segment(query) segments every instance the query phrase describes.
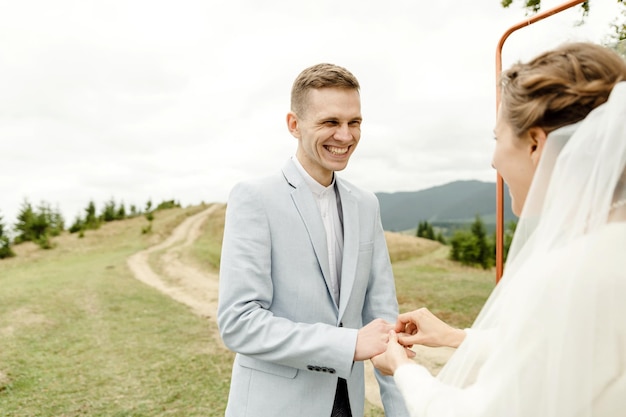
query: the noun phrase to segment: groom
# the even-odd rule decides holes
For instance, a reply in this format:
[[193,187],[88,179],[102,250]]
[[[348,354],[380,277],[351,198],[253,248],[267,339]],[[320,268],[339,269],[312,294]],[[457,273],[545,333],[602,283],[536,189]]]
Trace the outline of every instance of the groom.
[[[362,118],[358,80],[348,71],[336,65],[320,64],[303,70],[292,85],[291,110],[287,116],[287,127],[298,142],[296,153],[276,175],[235,185],[228,200],[221,259],[218,322],[223,342],[237,354],[234,362],[226,416],[289,416],[328,417],[332,415],[362,417],[364,412],[364,361],[385,351],[389,332],[394,326],[398,311],[393,276],[375,195],[358,188],[334,174],[345,168],[360,139]],[[386,417],[408,416],[402,399],[391,378],[377,374]]]

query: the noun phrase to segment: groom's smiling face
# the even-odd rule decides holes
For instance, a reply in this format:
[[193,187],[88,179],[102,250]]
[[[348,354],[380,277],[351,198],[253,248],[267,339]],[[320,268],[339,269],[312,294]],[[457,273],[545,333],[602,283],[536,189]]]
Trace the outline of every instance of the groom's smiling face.
[[355,89],[339,88],[311,89],[307,94],[305,110],[302,114],[289,113],[288,118],[288,127],[293,136],[297,138],[299,142],[296,156],[306,171],[321,184],[326,186],[330,184],[333,172],[344,170],[360,139],[362,118],[359,92]]

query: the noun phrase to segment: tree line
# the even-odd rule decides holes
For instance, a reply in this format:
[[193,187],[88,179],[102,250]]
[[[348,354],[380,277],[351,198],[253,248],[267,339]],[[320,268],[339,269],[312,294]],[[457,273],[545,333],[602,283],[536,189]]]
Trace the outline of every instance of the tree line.
[[[0,259],[16,256],[12,246],[27,242],[33,242],[45,249],[50,249],[55,246],[51,239],[66,230],[65,221],[59,209],[53,209],[48,202],[43,201],[35,207],[25,198],[21,206],[11,233],[11,229],[0,213]],[[142,229],[142,233],[147,233],[151,231],[155,211],[177,207],[181,207],[179,203],[174,200],[163,201],[154,208],[151,200],[147,201],[143,210],[134,205],[127,206],[122,202],[117,203],[113,198],[106,202],[99,213],[93,200],[89,201],[82,215],[78,214],[68,229],[68,233],[78,233],[78,237],[83,237],[86,231],[98,229],[104,223],[131,218],[144,215],[150,224]]]
[[[476,215],[474,222],[467,228],[455,230],[449,241],[445,239],[441,229],[435,227],[427,221],[420,221],[417,228],[416,235],[418,237],[434,240],[450,245],[450,259],[461,263],[465,265],[481,267],[487,269],[495,265],[496,255],[495,244],[496,238],[495,233],[491,236],[488,235],[486,227],[480,216]],[[513,237],[517,223],[511,220],[506,226],[504,231],[503,252],[503,260],[506,260]]]
[[[107,201],[99,212],[93,200],[89,201],[82,214],[77,215],[72,224],[66,229],[65,220],[58,209],[54,209],[45,201],[34,207],[27,199],[22,203],[12,233],[0,213],[0,259],[16,256],[11,246],[26,242],[34,242],[44,249],[54,248],[52,238],[59,235],[66,230],[71,233],[77,233],[79,237],[83,237],[86,231],[98,229],[104,223],[131,218],[143,215],[148,221],[148,225],[142,228],[142,233],[149,233],[152,229],[152,223],[155,211],[181,206],[174,200],[163,201],[154,208],[151,200],[147,201],[142,210],[135,205],[126,206],[123,202],[117,202],[112,198]],[[495,233],[490,237],[481,218],[477,215],[469,228],[456,229],[450,238],[446,239],[443,234],[442,228],[434,226],[429,221],[420,221],[416,231],[418,237],[433,240],[450,246],[450,259],[466,265],[480,267],[487,269],[495,265]],[[504,233],[504,260],[506,260],[517,222],[512,221],[507,224]]]

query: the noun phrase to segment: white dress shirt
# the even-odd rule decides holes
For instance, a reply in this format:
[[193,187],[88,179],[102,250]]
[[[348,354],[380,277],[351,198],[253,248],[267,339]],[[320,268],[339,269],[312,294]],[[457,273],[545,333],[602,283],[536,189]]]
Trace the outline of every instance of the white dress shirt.
[[326,233],[330,273],[331,290],[335,303],[339,305],[341,279],[341,269],[343,257],[343,231],[342,220],[340,215],[341,207],[341,203],[336,189],[334,173],[332,183],[327,187],[322,185],[309,175],[295,156],[292,159],[308,185],[317,203],[322,218]]

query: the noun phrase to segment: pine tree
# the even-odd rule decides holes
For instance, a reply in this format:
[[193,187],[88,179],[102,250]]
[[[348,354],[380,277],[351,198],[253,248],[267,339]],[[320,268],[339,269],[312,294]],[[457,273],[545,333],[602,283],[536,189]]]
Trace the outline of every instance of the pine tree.
[[516,228],[518,222],[512,220],[507,223],[507,226],[504,232],[503,251],[503,259],[506,261],[512,243]]
[[122,220],[126,218],[126,211],[125,206],[123,202],[121,202],[118,209],[117,208],[116,217],[115,215],[116,220]]
[[486,269],[492,266],[491,247],[487,238],[487,234],[485,226],[480,217],[477,214],[474,223],[472,224],[471,231],[475,239],[476,248],[475,249],[475,258],[474,262]]
[[425,228],[425,223],[426,222],[420,221],[418,225],[417,231],[416,234],[417,237],[422,237],[424,236]]
[[86,214],[84,220],[84,229],[98,229],[100,225],[100,221],[96,215],[96,208],[95,204],[92,199],[88,204],[88,205],[85,209]]
[[33,241],[37,243],[42,247],[46,248],[50,247],[49,237],[52,233],[51,226],[51,210],[48,204],[41,202],[35,213],[34,220],[31,226]]
[[31,204],[25,199],[18,215],[18,220],[15,228],[17,235],[14,241],[20,243],[30,241],[34,242],[44,249],[49,249],[53,247],[49,237],[58,235],[62,232],[64,223],[61,214],[52,210],[49,204],[43,201],[39,205],[35,211]]
[[424,237],[430,240],[436,240],[434,230],[432,224],[426,222],[426,230],[425,235]]
[[433,226],[427,221],[421,221],[418,225],[416,236],[419,237],[431,240],[439,240],[435,234]]
[[65,229],[65,220],[62,215],[58,206],[56,210],[51,211],[50,215],[51,235],[56,236],[60,235]]
[[115,202],[113,198],[112,198],[107,202],[106,202],[101,216],[103,221],[106,222],[112,222],[110,221],[116,220],[117,213],[116,212],[116,206]]
[[70,226],[69,231],[70,233],[74,233],[83,231],[85,227],[85,225],[80,215],[77,215],[72,225]]
[[30,241],[34,241],[35,237],[33,233],[33,225],[35,221],[35,213],[32,206],[30,202],[25,199],[22,203],[22,205],[18,214],[17,221],[14,228],[17,234],[14,239],[14,242],[19,244],[20,243]]
[[148,200],[145,207],[144,214],[146,218],[150,223],[150,227],[151,225],[152,220],[153,222],[154,216],[153,211],[151,211],[152,205],[152,201],[150,200]]
[[11,242],[9,236],[8,238],[6,227],[3,221],[3,217],[0,214],[0,259],[16,256],[11,247]]

